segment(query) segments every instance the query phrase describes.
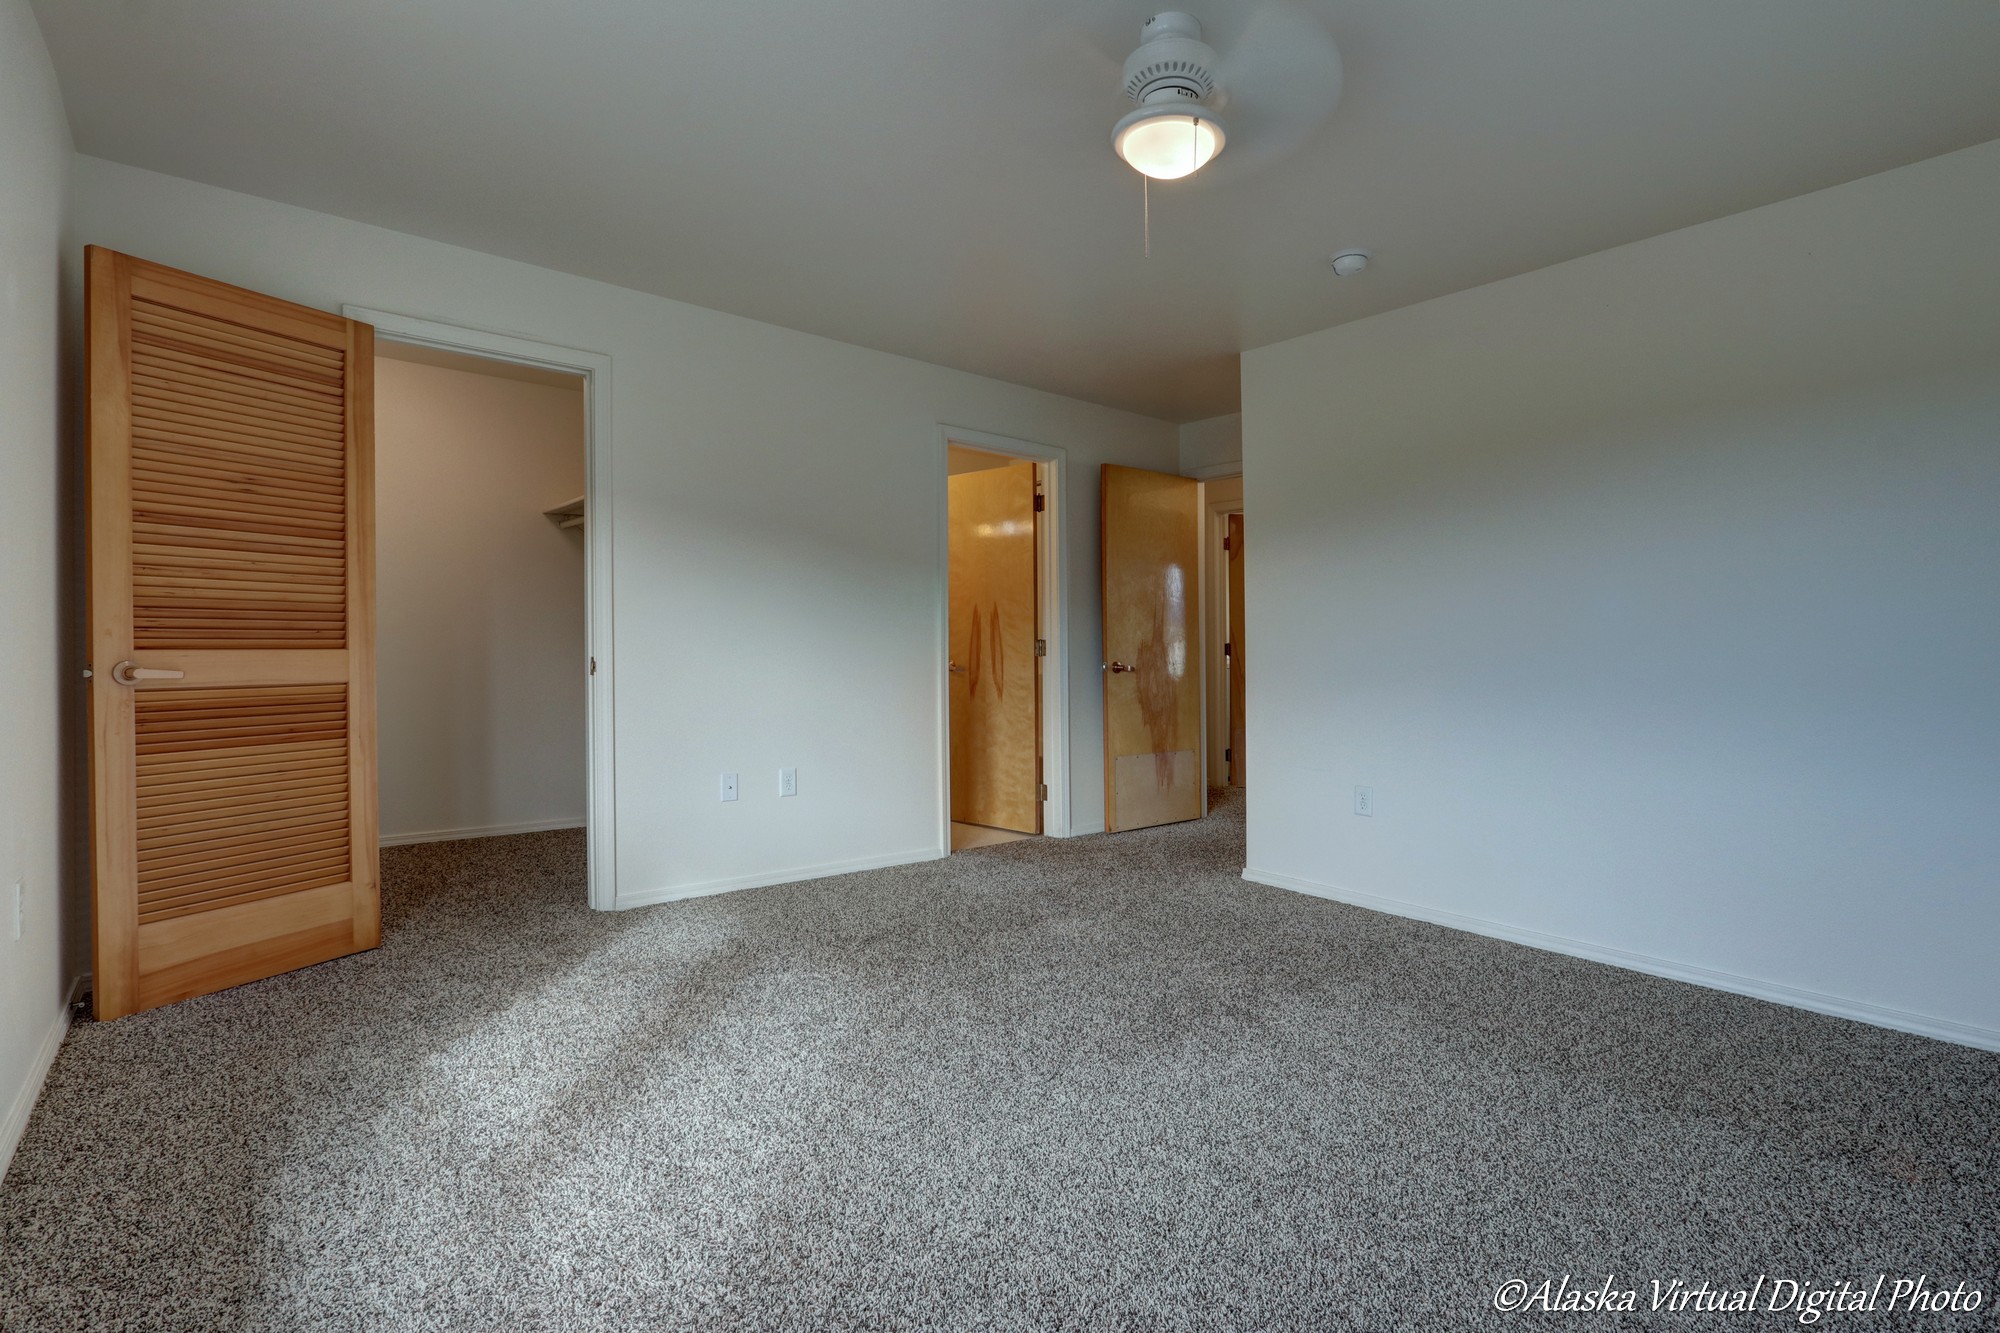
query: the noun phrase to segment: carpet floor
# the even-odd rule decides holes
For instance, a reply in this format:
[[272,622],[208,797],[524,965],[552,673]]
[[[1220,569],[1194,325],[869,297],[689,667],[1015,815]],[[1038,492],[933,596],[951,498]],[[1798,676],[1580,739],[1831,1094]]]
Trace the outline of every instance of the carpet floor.
[[[1993,1328],[2000,1263],[2000,1058],[1244,883],[1240,807],[1198,823],[1118,837],[1015,842],[929,863],[615,914],[585,908],[581,835],[554,833],[386,850],[382,949],[112,1024],[79,1023],[64,1046],[0,1194],[0,1325],[9,1330],[1189,1329],[1782,1328],[1796,1316],[1649,1312],[1652,1282],[1928,1280],[1985,1289],[1975,1314],[1828,1314],[1819,1328]],[[1496,1288],[1570,1275],[1574,1286],[1638,1289],[1637,1313],[1583,1318],[1496,1311]]]

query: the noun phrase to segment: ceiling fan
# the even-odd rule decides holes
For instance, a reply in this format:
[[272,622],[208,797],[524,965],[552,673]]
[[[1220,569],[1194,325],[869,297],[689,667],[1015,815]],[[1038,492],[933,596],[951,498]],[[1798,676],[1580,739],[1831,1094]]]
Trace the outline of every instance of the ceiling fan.
[[[1218,7],[1211,45],[1202,22],[1188,12],[1168,11],[1155,14],[1141,24],[1139,45],[1124,61],[1118,84],[1133,106],[1113,127],[1113,147],[1121,158],[1150,180],[1179,180],[1208,168],[1205,181],[1244,176],[1292,154],[1329,120],[1340,98],[1343,71],[1338,47],[1320,19],[1299,0],[1272,0],[1248,9],[1229,0],[1212,0]],[[1101,11],[1079,22],[1075,31],[1107,65],[1110,15]]]

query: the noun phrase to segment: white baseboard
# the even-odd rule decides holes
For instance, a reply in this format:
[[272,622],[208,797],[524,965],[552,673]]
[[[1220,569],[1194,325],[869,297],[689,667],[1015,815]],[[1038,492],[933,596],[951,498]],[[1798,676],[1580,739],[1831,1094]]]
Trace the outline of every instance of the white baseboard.
[[0,1179],[4,1179],[14,1153],[24,1133],[52,1065],[70,1026],[71,1003],[78,992],[78,986],[72,986],[69,1000],[64,1003],[45,1034],[44,1039],[32,1062],[26,1078],[14,1097],[0,1126]]
[[1248,867],[1241,873],[1245,880],[1516,943],[1657,976],[1975,1048],[2000,1052],[2000,1030],[1942,1019],[1536,931]]
[[445,841],[461,840],[586,827],[586,822],[581,816],[557,819],[475,827],[386,834],[380,836],[379,845],[385,847]]
[[618,894],[615,911],[748,889],[810,880],[941,859],[949,854],[936,846],[924,849],[848,861],[798,867],[780,871]]

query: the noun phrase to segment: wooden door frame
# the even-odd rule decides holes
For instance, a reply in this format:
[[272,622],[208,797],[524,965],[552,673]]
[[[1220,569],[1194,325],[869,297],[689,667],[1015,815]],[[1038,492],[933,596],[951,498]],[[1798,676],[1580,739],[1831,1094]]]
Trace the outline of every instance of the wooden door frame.
[[587,685],[587,820],[588,902],[594,909],[611,910],[633,905],[619,903],[616,874],[613,656],[614,642],[611,380],[612,359],[606,354],[570,348],[348,304],[342,314],[375,327],[377,340],[440,349],[506,362],[579,374],[585,379],[587,653],[595,666]]
[[938,562],[935,584],[936,618],[935,668],[938,753],[939,855],[951,854],[949,638],[949,449],[954,445],[1034,462],[1045,502],[1037,530],[1037,635],[1048,642],[1042,670],[1041,709],[1043,780],[1049,791],[1042,804],[1043,837],[1071,837],[1069,711],[1069,606],[1062,539],[1067,455],[1063,448],[940,423],[934,458]]
[[1203,496],[1204,529],[1202,545],[1202,576],[1204,645],[1202,654],[1203,702],[1202,764],[1205,788],[1228,786],[1228,766],[1219,759],[1227,743],[1228,728],[1219,725],[1229,714],[1228,678],[1223,666],[1222,644],[1230,637],[1226,613],[1228,569],[1223,545],[1229,514],[1245,512],[1241,494],[1225,499],[1212,498],[1207,489],[1212,482],[1241,479],[1240,465],[1230,463],[1229,470],[1205,469]]

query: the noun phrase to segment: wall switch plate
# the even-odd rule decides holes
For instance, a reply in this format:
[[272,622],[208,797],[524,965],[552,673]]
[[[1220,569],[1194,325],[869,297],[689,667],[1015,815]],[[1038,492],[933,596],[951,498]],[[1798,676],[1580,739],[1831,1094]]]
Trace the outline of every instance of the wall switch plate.
[[779,797],[789,797],[796,796],[798,791],[797,768],[781,768],[779,771],[778,792]]
[[738,775],[732,771],[720,775],[719,800],[723,802],[735,802],[738,798]]
[[1354,813],[1358,816],[1372,816],[1373,812],[1372,787],[1364,786],[1355,786],[1354,791]]

